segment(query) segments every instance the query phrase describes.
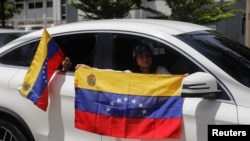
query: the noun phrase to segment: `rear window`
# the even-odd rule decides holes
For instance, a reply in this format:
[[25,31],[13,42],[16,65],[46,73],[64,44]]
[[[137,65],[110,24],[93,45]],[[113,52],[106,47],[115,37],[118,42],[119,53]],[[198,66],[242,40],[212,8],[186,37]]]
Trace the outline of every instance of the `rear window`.
[[32,27],[32,30],[39,30],[43,28],[42,26],[38,26],[36,27]]

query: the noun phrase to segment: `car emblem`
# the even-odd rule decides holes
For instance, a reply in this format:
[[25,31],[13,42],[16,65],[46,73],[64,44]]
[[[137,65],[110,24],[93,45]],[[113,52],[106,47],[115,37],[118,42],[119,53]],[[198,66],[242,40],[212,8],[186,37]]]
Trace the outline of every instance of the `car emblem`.
[[22,85],[22,87],[24,91],[28,91],[30,88],[30,83],[26,82]]
[[87,82],[89,85],[90,86],[94,86],[96,81],[96,78],[94,74],[91,74],[87,76]]

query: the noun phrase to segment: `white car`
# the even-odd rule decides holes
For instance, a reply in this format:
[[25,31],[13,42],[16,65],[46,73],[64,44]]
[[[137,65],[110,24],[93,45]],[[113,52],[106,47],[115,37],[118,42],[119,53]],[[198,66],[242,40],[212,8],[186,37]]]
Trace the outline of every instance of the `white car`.
[[44,25],[40,24],[31,24],[29,25],[21,25],[17,27],[18,30],[22,30],[28,33],[31,32],[45,28],[44,27]]
[[[188,73],[189,75],[184,78],[183,85],[182,96],[184,100],[183,107],[181,139],[151,139],[148,141],[167,141],[171,140],[190,141],[207,141],[209,134],[209,125],[237,125],[250,124],[250,49],[226,37],[207,27],[188,23],[166,20],[134,19],[114,19],[112,20],[100,20],[74,23],[56,26],[47,29],[49,33],[61,48],[66,56],[70,57],[73,64],[71,69],[65,73],[61,73],[60,67],[49,84],[50,103],[47,112],[43,111],[38,108],[28,99],[20,95],[19,90],[25,75],[29,67],[42,34],[42,30],[33,32],[23,36],[12,42],[0,48],[0,140],[6,141],[10,138],[15,141],[124,141],[136,141],[144,139],[132,139],[118,138],[96,134],[74,128],[74,67],[76,64],[83,63],[100,69],[129,70],[133,67],[132,47],[138,42],[144,42],[151,46],[153,50],[155,61],[159,64],[164,66],[170,70],[172,74],[181,74]],[[94,60],[93,64],[88,58],[93,54]],[[90,51],[94,49],[94,54]]]
[[26,34],[26,32],[22,30],[8,29],[1,29],[0,27],[0,47],[4,45],[5,44],[6,44],[11,41],[25,34]]

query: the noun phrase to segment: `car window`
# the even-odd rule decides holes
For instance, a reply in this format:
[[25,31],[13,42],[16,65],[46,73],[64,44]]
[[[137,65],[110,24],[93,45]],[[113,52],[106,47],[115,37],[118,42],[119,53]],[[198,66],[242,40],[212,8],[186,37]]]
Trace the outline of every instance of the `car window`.
[[178,53],[177,54],[174,50],[169,47],[158,42],[148,39],[135,36],[117,35],[116,35],[114,39],[114,57],[115,62],[114,69],[123,71],[126,70],[133,70],[134,64],[135,66],[135,61],[133,57],[133,49],[137,44],[142,42],[147,44],[150,46],[153,53],[153,58],[156,64],[162,66],[166,67],[172,74],[180,74],[191,73],[195,72],[199,70],[197,66],[184,57]]
[[95,52],[96,36],[95,34],[75,34],[73,35],[68,35],[53,37],[56,42],[60,48],[61,48],[65,55],[71,59],[72,65],[69,71],[74,71],[77,64],[85,64],[91,66],[93,66],[94,56]]
[[27,28],[25,27],[19,27],[16,29],[21,30],[25,30]]
[[26,44],[20,47],[16,48],[12,50],[10,50],[5,54],[0,57],[0,63],[7,64],[7,65],[24,66],[28,66],[30,65],[32,60],[38,44],[38,42],[31,42],[33,43]]
[[21,25],[16,28],[20,30],[25,30],[27,32],[31,32],[37,30],[43,29],[44,27],[44,25]]
[[32,29],[30,30],[38,30],[43,29],[43,26],[35,26],[30,28]]
[[2,46],[11,41],[25,34],[25,32],[21,33],[22,32],[18,33],[0,33],[0,46]]
[[[70,58],[72,63],[72,66],[69,71],[74,71],[77,64],[86,64],[90,66],[93,66],[93,61],[95,48],[96,36],[93,34],[75,34],[73,35],[68,35],[53,37],[53,38],[62,50],[66,56]],[[29,66],[31,62],[39,42],[38,41],[36,42],[30,43],[22,46],[13,50],[10,50],[5,54],[0,57],[0,63],[6,64],[8,65],[25,66]]]

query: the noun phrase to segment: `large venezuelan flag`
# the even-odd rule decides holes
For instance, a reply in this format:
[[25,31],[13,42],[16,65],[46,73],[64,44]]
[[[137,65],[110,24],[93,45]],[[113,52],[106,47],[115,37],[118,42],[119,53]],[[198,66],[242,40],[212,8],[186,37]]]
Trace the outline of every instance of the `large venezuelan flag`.
[[122,138],[158,139],[163,138],[179,138],[181,131],[182,110],[183,100],[180,96],[182,84],[183,76],[179,75],[143,74],[103,70],[90,68],[78,68],[75,73],[75,127],[80,129],[98,134]]
[[46,29],[44,29],[43,34],[39,43],[37,50],[33,59],[30,67],[27,72],[22,86],[20,90],[21,94],[29,99],[37,106],[41,109],[45,111],[47,110],[48,102],[48,81],[49,83],[51,77],[55,71],[59,66],[64,58],[64,54],[63,53],[52,38],[50,36]]

